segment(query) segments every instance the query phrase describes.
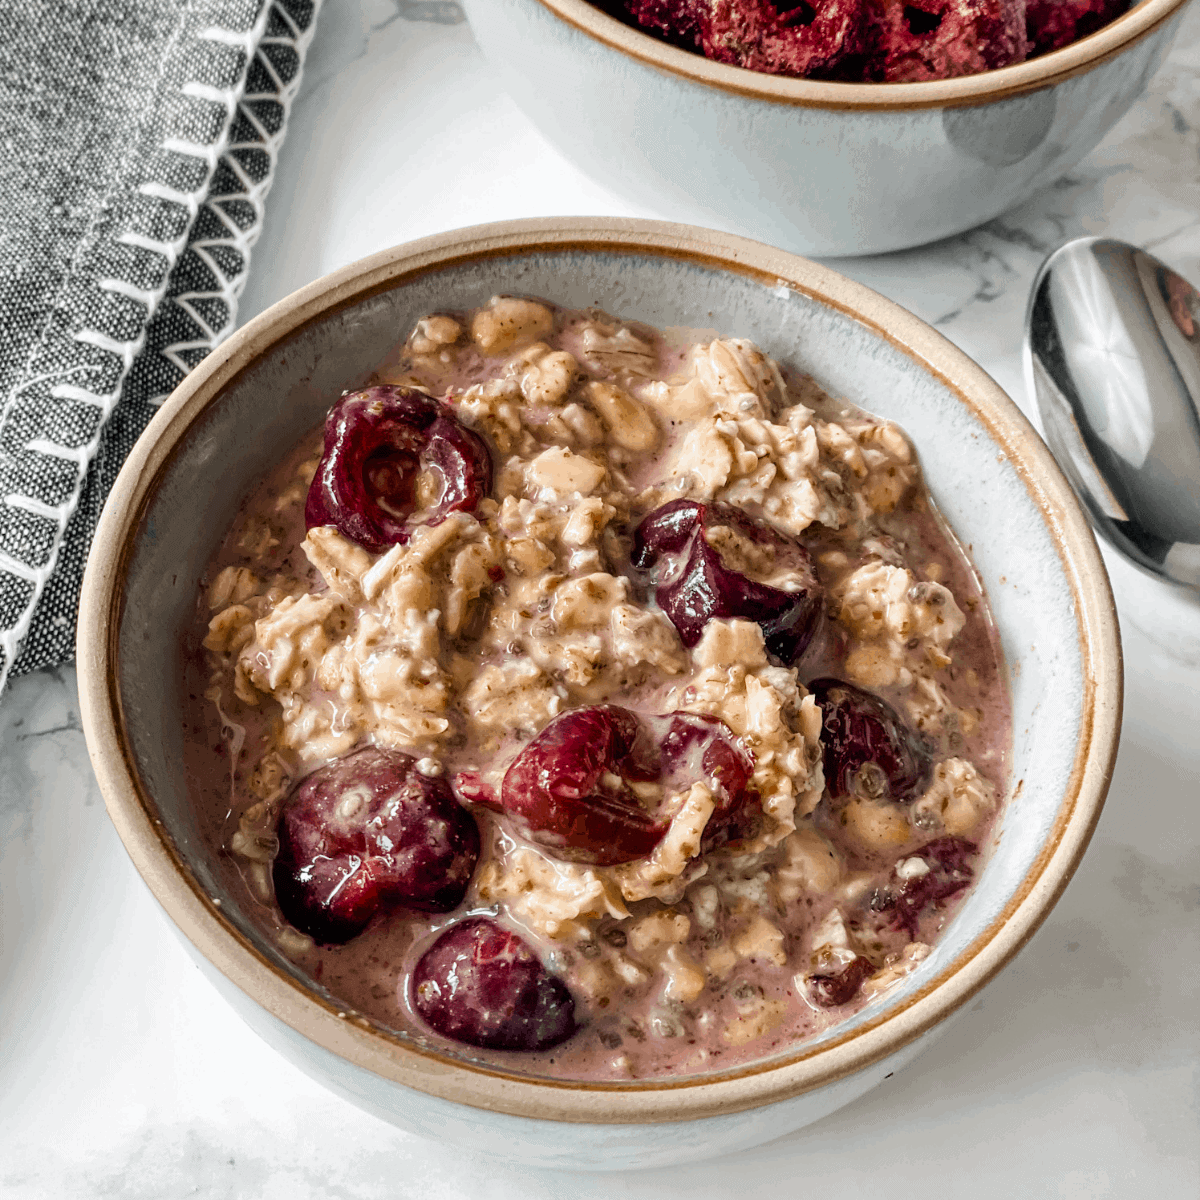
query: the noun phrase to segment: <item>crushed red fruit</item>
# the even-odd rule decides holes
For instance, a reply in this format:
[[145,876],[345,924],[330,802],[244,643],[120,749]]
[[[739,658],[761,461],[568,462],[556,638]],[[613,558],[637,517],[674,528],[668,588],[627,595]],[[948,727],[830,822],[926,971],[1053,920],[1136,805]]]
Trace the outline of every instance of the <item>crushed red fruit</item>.
[[1027,24],[1031,56],[1061,48],[1093,33],[1111,22],[1129,7],[1128,0],[1027,0]]
[[604,11],[665,41],[699,53],[712,60],[770,74],[861,82],[913,82],[969,75],[1013,64],[1069,44],[1109,23],[1129,7],[1129,0],[594,0]]

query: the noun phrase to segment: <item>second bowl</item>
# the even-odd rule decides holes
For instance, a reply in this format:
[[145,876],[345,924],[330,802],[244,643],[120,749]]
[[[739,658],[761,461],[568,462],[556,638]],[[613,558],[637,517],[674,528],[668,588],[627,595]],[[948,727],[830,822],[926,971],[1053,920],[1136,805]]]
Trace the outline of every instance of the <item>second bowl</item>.
[[779,77],[710,61],[621,24],[584,0],[463,0],[475,36],[517,104],[564,156],[616,193],[657,216],[721,228],[801,253],[826,256],[859,255],[907,248],[963,231],[995,217],[1052,182],[1089,152],[1130,107],[1159,66],[1182,16],[1184,0],[1143,0],[1108,26],[1074,44],[1021,64],[966,77],[917,83],[846,83]]

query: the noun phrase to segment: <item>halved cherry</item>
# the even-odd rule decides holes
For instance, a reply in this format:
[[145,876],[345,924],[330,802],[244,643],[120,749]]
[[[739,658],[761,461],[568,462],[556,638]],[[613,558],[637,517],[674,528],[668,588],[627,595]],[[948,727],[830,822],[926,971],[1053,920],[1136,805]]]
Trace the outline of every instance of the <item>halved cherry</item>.
[[306,498],[306,528],[331,524],[347,537],[375,553],[407,541],[415,524],[438,524],[451,511],[471,512],[490,491],[492,479],[491,457],[486,442],[456,419],[447,407],[418,390],[390,385],[380,385],[344,395],[328,413],[324,433],[324,452]]
[[343,757],[305,777],[287,800],[279,822],[280,848],[273,867],[276,898],[286,920],[321,943],[343,943],[361,932],[375,915],[404,907],[433,912],[449,911],[461,902],[478,859],[480,840],[475,820],[455,799],[445,779],[419,773],[412,755],[370,746]]
[[608,865],[649,855],[667,828],[641,804],[629,783],[653,781],[657,775],[657,749],[633,712],[617,706],[606,705],[572,710],[554,719],[526,746],[508,768],[501,787],[500,807],[518,820],[529,838],[563,859]]
[[840,680],[826,677],[807,684],[823,711],[823,760],[826,789],[836,799],[853,794],[868,798],[907,802],[916,798],[928,786],[932,765],[932,750],[924,738],[910,728],[891,705],[877,695]]
[[676,627],[685,646],[697,645],[709,619],[746,619],[761,625],[768,654],[784,665],[795,664],[808,645],[817,628],[822,608],[821,590],[809,554],[799,542],[727,505],[678,500],[658,508],[644,519],[633,534],[632,562],[635,568],[652,572],[657,603]]
[[659,812],[659,801],[700,781],[708,781],[719,803],[706,828],[705,848],[735,838],[748,816],[747,784],[753,769],[753,759],[718,718],[685,713],[643,718],[624,708],[608,705],[572,710],[554,719],[522,750],[505,774],[497,807],[516,818],[524,834],[560,859],[611,866],[649,855],[667,830],[670,818]]
[[652,729],[659,731],[659,746],[664,794],[678,793],[697,781],[706,781],[713,790],[716,806],[706,825],[702,841],[702,850],[707,851],[749,835],[758,819],[757,795],[748,785],[754,769],[754,758],[735,738],[731,730],[717,716],[677,712],[665,717],[644,718]]
[[976,844],[956,836],[944,836],[928,843],[909,856],[922,859],[930,869],[923,875],[911,876],[888,887],[872,900],[872,909],[890,914],[890,925],[893,930],[904,930],[910,938],[916,936],[921,915],[929,905],[942,906],[945,902],[970,886],[974,873],[968,859],[979,851]]
[[563,982],[548,972],[524,940],[487,918],[477,917],[460,921],[444,931],[420,959],[409,980],[409,1002],[422,1019],[443,1036],[478,1047],[503,1050],[536,1051],[558,1044],[575,1033],[574,1001]]
[[863,982],[877,970],[873,963],[864,956],[856,956],[838,974],[817,974],[808,976],[806,981],[809,995],[815,1004],[827,1008],[836,1007],[846,1004],[857,994]]

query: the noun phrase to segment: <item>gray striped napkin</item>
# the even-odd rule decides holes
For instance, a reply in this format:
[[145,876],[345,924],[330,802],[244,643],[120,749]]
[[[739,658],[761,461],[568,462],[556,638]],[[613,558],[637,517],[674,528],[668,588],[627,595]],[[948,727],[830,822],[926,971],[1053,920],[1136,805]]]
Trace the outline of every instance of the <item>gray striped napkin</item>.
[[271,178],[321,0],[0,0],[0,689],[9,676],[72,660],[79,585],[100,508],[126,455],[166,395],[232,328]]

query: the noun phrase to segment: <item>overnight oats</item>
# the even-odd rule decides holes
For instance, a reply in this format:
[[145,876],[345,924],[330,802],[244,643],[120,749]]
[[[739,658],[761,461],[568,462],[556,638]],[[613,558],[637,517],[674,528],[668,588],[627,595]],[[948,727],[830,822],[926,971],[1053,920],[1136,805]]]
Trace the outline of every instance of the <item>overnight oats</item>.
[[911,445],[898,427],[846,405],[744,340],[667,331],[522,298],[498,297],[477,311],[428,315],[365,388],[347,394],[246,501],[201,584],[197,622],[187,645],[191,777],[204,838],[245,908],[285,954],[351,1013],[468,1059],[561,1079],[615,1080],[719,1071],[812,1037],[877,999],[922,961],[980,869],[1006,782],[1011,720],[996,633],[970,563],[932,507]]

